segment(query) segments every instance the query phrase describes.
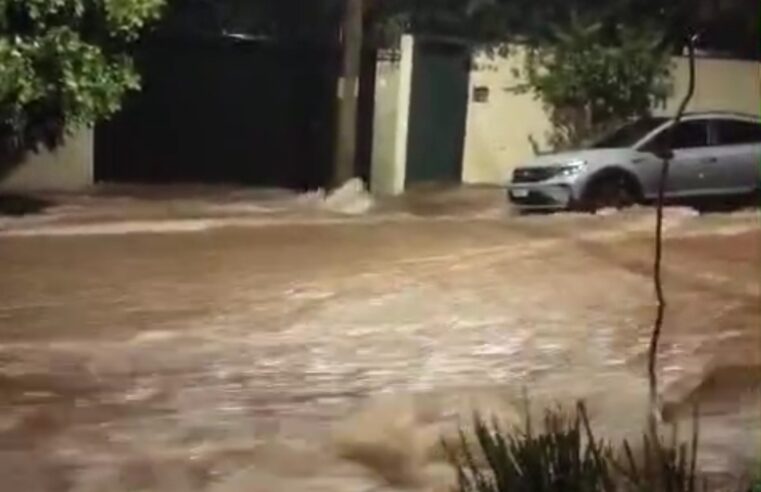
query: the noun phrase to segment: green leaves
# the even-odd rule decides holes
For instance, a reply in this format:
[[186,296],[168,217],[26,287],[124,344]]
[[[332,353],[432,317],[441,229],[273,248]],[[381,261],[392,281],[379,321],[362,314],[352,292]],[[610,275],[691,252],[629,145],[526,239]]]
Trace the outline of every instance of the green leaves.
[[556,132],[550,137],[554,147],[560,148],[578,145],[582,141],[630,117],[647,114],[654,105],[664,102],[671,92],[669,54],[661,48],[661,34],[657,29],[645,27],[605,26],[598,22],[584,22],[573,15],[567,26],[555,27],[553,37],[547,42],[537,44],[530,48],[525,60],[523,76],[527,82],[518,92],[532,92],[549,108]]
[[579,415],[568,415],[560,409],[546,411],[543,429],[535,434],[529,426],[524,430],[504,431],[496,420],[488,424],[479,414],[474,416],[473,434],[476,439],[468,439],[463,431],[460,436],[460,454],[447,449],[450,461],[456,468],[458,479],[458,491],[463,492],[613,492],[611,481],[612,470],[609,462],[603,458],[610,453],[610,448],[595,439],[588,428],[588,423]]
[[670,443],[665,443],[661,435],[654,438],[644,434],[642,444],[633,449],[627,440],[616,447],[595,437],[584,404],[579,401],[575,414],[563,412],[562,408],[546,410],[543,428],[534,433],[529,424],[525,429],[504,430],[496,420],[489,422],[477,413],[474,417],[472,432],[461,431],[457,448],[444,444],[450,463],[455,467],[458,483],[457,492],[706,492],[708,487],[698,487],[696,464],[698,443],[697,420],[690,443],[678,443],[674,433]]
[[57,128],[61,138],[66,133],[94,123],[118,111],[126,92],[140,88],[140,80],[131,59],[121,52],[127,42],[136,40],[144,28],[161,15],[166,0],[0,0],[0,138],[25,147],[34,147],[42,139],[49,144],[51,128]]
[[0,87],[0,100],[1,104],[23,105],[41,96],[44,92],[44,87],[35,76],[33,64],[28,52],[34,47],[20,38],[15,37],[10,39],[0,39]]
[[8,17],[29,18],[35,30],[40,31],[52,26],[65,24],[71,26],[78,24],[87,14],[95,14],[110,32],[112,36],[128,39],[134,39],[138,34],[149,22],[157,20],[160,16],[166,0],[13,0],[0,0],[1,15],[7,21]]
[[102,0],[106,14],[106,18],[115,34],[121,35],[130,40],[135,39],[143,28],[149,23],[158,19],[165,4],[165,0]]
[[124,56],[107,57],[99,47],[83,42],[77,34],[66,27],[51,30],[39,39],[39,49],[31,54],[38,72],[44,79],[56,81],[54,97],[61,106],[66,120],[66,130],[73,130],[90,124],[117,111],[126,91],[140,89],[139,79],[130,59]]

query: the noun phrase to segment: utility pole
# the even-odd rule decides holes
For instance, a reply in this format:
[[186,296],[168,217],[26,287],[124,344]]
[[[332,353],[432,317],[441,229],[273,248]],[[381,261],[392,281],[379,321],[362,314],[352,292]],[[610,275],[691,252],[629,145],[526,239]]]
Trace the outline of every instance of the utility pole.
[[356,156],[358,102],[363,36],[363,0],[345,0],[341,34],[342,56],[342,70],[338,92],[338,116],[337,121],[333,178],[334,185],[338,186],[355,176],[354,167]]

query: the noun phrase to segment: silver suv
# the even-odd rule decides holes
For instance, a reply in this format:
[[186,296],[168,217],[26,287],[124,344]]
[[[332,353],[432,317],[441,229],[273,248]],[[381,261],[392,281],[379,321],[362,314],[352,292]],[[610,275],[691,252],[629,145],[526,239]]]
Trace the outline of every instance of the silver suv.
[[[652,117],[638,120],[624,126],[584,149],[540,156],[526,165],[515,169],[508,187],[508,198],[518,209],[576,209],[595,210],[608,207],[622,208],[637,202],[651,202],[657,197],[662,161],[657,155],[667,148],[668,129],[673,125],[672,119]],[[708,198],[748,197],[759,191],[761,180],[761,119],[755,116],[732,113],[687,113],[675,130],[673,138],[673,156],[665,193],[669,202],[702,203]]]

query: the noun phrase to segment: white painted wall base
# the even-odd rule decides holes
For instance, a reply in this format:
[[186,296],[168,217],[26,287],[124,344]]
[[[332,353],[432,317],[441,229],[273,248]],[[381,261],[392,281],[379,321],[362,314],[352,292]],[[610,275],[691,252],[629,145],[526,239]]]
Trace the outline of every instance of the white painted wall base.
[[66,144],[53,151],[42,150],[38,153],[30,152],[25,161],[10,171],[0,182],[0,190],[11,191],[75,191],[84,189],[94,184],[94,133],[91,129],[87,129],[67,139]]

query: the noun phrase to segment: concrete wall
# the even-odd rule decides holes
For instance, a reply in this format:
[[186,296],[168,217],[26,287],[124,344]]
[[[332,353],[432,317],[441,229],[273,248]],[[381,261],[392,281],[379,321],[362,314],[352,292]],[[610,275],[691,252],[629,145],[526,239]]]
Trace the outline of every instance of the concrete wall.
[[[761,111],[761,63],[735,60],[703,58],[697,58],[696,63],[696,85],[694,97],[688,107],[688,111],[733,111],[760,115]],[[665,109],[657,109],[654,113],[671,115],[675,112],[682,97],[686,94],[689,78],[689,63],[686,57],[675,57],[673,61],[674,94],[667,104]]]
[[[523,82],[512,74],[513,69],[523,67],[523,52],[517,51],[507,59],[482,55],[475,55],[470,80],[470,98],[467,117],[463,164],[463,181],[467,183],[503,183],[515,165],[533,154],[529,136],[533,137],[541,147],[545,145],[546,135],[551,127],[541,104],[535,100],[532,94],[516,94],[507,90]],[[488,89],[488,100],[484,102],[474,102],[473,93],[476,88]]]
[[373,146],[372,150],[371,185],[372,192],[378,194],[398,194],[404,191],[410,98],[412,75],[414,39],[406,34],[401,40],[400,49],[395,59],[383,59],[377,64]]
[[0,181],[0,189],[8,191],[73,191],[83,189],[93,184],[94,178],[94,146],[93,131],[88,129],[68,139],[65,145],[52,152],[41,150],[39,154],[29,153],[26,161],[13,169]]
[[[534,156],[528,136],[533,136],[542,149],[545,145],[547,132],[552,128],[542,106],[531,94],[520,95],[504,90],[522,82],[514,77],[511,69],[522,67],[523,60],[521,51],[517,50],[510,58],[490,58],[482,54],[475,55],[470,87],[471,92],[467,120],[463,170],[463,181],[467,183],[502,184],[509,176],[513,168]],[[755,114],[761,113],[761,64],[752,62],[703,58],[696,61],[696,93],[689,110],[694,111],[716,110],[733,111]],[[688,78],[688,67],[686,58],[674,58],[674,94],[664,109],[657,109],[655,113],[672,114],[686,90]],[[473,101],[473,92],[476,87],[484,87],[489,89],[488,102],[481,103]]]

